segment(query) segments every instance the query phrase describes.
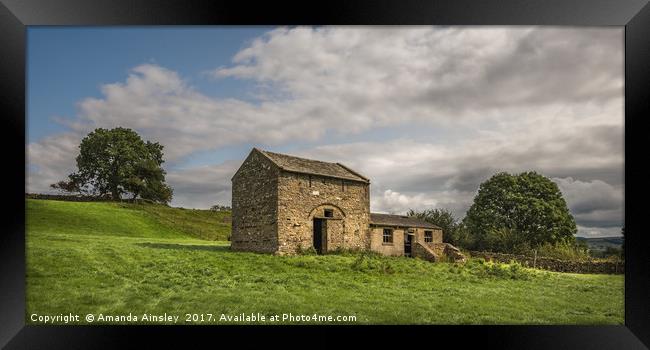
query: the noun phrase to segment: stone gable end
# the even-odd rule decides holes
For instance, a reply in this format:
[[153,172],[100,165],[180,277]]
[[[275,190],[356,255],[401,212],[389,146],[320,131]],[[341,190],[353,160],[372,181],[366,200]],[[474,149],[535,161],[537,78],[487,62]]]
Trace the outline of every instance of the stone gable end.
[[251,251],[273,253],[277,251],[278,245],[277,216],[278,190],[278,179],[279,169],[261,153],[253,150],[232,178],[232,224],[231,249],[241,251]]

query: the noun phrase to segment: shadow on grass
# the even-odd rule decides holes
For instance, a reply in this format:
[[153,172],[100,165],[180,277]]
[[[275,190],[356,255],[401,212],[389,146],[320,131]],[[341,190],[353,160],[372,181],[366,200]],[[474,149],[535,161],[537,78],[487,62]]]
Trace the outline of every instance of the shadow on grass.
[[189,250],[215,251],[226,252],[230,252],[230,247],[228,246],[197,245],[174,244],[166,243],[134,243],[137,245],[143,247],[161,249]]

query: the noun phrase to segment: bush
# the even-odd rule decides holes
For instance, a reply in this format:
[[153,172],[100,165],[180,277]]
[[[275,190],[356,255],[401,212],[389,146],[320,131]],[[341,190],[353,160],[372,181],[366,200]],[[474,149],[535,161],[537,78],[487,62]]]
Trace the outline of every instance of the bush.
[[476,236],[472,235],[464,224],[460,223],[455,228],[450,235],[453,236],[448,239],[449,243],[450,243],[459,248],[470,249],[475,249],[476,245]]
[[483,244],[486,247],[491,251],[519,254],[525,253],[531,249],[528,243],[522,235],[514,230],[506,228],[501,228],[490,230],[486,233]]
[[536,273],[528,269],[516,261],[512,261],[508,264],[492,262],[493,261],[486,261],[483,259],[471,259],[468,263],[460,267],[461,270],[464,269],[471,274],[475,276],[484,278],[489,277],[503,279],[528,280]]
[[537,252],[538,256],[548,257],[563,260],[581,261],[588,260],[590,256],[587,248],[584,247],[573,242],[561,241],[554,244],[548,243],[545,244],[540,247]]

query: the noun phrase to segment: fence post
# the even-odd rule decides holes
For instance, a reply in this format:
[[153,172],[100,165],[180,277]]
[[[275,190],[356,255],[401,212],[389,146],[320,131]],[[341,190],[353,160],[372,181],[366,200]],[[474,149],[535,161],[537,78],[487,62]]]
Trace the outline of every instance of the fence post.
[[533,268],[536,268],[537,251],[537,250],[536,248],[534,251],[534,257]]

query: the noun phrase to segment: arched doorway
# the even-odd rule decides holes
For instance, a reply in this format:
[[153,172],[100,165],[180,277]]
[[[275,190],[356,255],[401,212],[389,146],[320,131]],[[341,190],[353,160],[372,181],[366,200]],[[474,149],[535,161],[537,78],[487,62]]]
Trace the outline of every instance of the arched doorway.
[[312,209],[309,216],[312,222],[312,243],[314,248],[318,254],[325,254],[332,243],[335,247],[340,245],[344,232],[342,223],[345,218],[345,214],[338,206],[328,203],[324,203]]

